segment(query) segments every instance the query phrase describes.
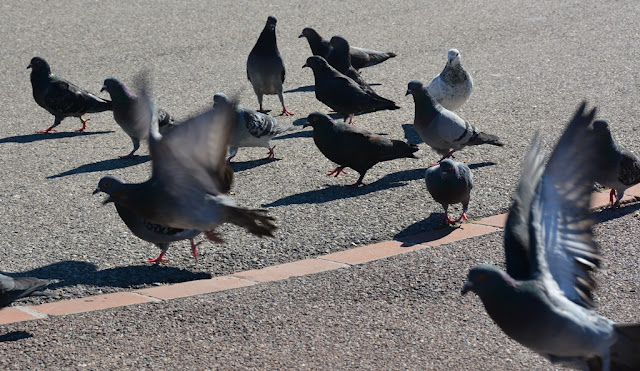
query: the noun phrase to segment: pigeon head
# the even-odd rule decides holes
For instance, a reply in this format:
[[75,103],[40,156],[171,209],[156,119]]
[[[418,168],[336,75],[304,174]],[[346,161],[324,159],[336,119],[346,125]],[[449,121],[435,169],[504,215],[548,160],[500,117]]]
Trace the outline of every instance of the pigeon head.
[[272,32],[275,32],[276,25],[277,21],[276,17],[272,16],[268,16],[267,21],[265,26],[265,30],[268,30]]
[[329,66],[326,60],[323,58],[319,56],[312,56],[308,58],[307,57],[306,63],[301,67],[303,68],[308,67],[315,71],[315,70],[319,70],[324,68],[328,68]]
[[[127,101],[126,98],[134,98],[137,96],[130,91],[118,80],[115,78],[111,77],[104,80],[103,85],[100,91],[107,91],[110,95],[113,100],[118,101]],[[124,99],[118,99],[122,97]]]
[[426,90],[424,87],[423,83],[417,80],[413,80],[408,83],[408,88],[406,92],[405,96],[410,94],[414,95],[419,92],[423,91],[426,92]]
[[100,192],[106,193],[109,196],[102,202],[105,204],[112,202],[116,202],[122,199],[125,193],[123,191],[127,185],[120,180],[116,177],[112,176],[106,176],[99,180],[97,188],[93,192],[93,194]]
[[462,289],[461,294],[464,295],[470,291],[474,292],[482,299],[486,298],[494,294],[498,294],[506,288],[516,286],[516,281],[501,270],[495,266],[482,264],[474,267],[468,272],[468,279]]
[[343,52],[347,51],[347,55],[350,47],[348,41],[342,37],[340,36],[333,36],[330,41],[331,46],[335,49],[339,51]]
[[299,36],[299,38],[306,37],[304,38],[311,39],[320,39],[320,35],[313,29],[309,27],[305,27],[302,32]]
[[448,51],[448,64],[454,66],[459,65],[461,61],[460,52],[456,49],[452,49]]
[[601,134],[606,134],[604,133],[610,134],[610,128],[609,124],[607,120],[599,119],[600,120],[595,120],[593,123],[593,128],[596,133]]
[[49,65],[43,58],[39,57],[33,57],[30,62],[30,63],[27,67],[27,69],[32,69],[32,71],[37,72],[45,72],[50,75],[50,67]]
[[459,171],[454,161],[448,158],[443,160],[439,163],[439,168],[442,179],[447,178],[453,175],[456,177],[459,177]]
[[216,93],[213,97],[214,107],[221,104],[224,105],[231,104],[231,101],[227,95],[223,93]]
[[309,126],[313,128],[324,126],[332,126],[336,123],[332,118],[327,115],[319,112],[315,112],[310,114],[307,118],[307,120],[303,126],[303,128]]

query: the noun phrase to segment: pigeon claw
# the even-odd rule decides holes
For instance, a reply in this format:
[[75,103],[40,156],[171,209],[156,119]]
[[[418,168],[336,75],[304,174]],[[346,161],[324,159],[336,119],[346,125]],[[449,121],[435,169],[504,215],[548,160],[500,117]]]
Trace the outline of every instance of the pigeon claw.
[[346,170],[345,172],[342,167],[337,167],[327,174],[327,176],[330,176],[335,174],[335,178],[336,177],[342,173],[342,174],[346,174]]
[[83,126],[75,131],[78,132],[83,132],[86,128],[86,123],[91,120],[90,118],[86,119],[82,119],[82,117],[79,118]]
[[57,130],[52,127],[51,127],[49,128],[48,128],[44,130],[37,131],[37,133],[42,133],[57,132]]
[[282,111],[280,115],[283,116],[281,115],[288,116],[293,116],[293,113],[287,110],[285,106],[284,105]]
[[139,155],[134,154],[135,150],[134,150],[127,155],[119,156],[120,159],[132,159],[138,156]]
[[164,257],[164,252],[163,252],[156,258],[151,258],[146,261],[147,263],[151,263],[158,264],[162,262],[168,262],[168,259]]
[[196,264],[198,263],[198,253],[197,246],[198,246],[203,242],[201,241],[197,243],[194,243],[193,239],[190,239],[191,249],[192,254],[195,260]]
[[459,219],[455,222],[460,222],[464,220],[464,221],[468,221],[468,219],[466,215],[467,214],[463,212]]
[[612,209],[621,207],[620,206],[620,202],[618,201],[614,201],[617,197],[617,191],[614,189],[612,189],[611,188],[609,198],[610,196],[610,206]]
[[266,159],[271,159],[275,158],[275,155],[274,150],[276,146],[275,144],[273,147],[269,147],[268,149],[269,151],[267,157],[264,158]]
[[456,224],[456,221],[453,220],[449,218],[447,214],[445,214],[444,219],[448,224],[452,225]]

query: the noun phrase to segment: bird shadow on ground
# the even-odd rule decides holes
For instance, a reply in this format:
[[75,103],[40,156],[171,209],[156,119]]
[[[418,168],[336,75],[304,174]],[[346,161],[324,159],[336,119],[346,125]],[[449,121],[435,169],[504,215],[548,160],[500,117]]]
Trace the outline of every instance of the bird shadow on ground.
[[[444,213],[440,212],[430,214],[426,219],[417,222],[409,226],[395,235],[394,239],[402,241],[404,244],[401,246],[408,246],[417,242],[424,243],[441,238],[453,232],[458,227],[452,227],[444,222]],[[428,232],[433,232],[433,236],[419,236],[422,234]],[[411,237],[416,237],[415,240]]]
[[630,214],[640,210],[640,203],[636,203],[631,205],[626,206],[622,206],[616,209],[612,209],[609,207],[604,208],[594,212],[594,218],[596,219],[596,223],[598,224],[619,218]]
[[234,172],[239,172],[252,169],[259,166],[269,163],[273,162],[280,161],[280,159],[276,158],[269,159],[264,158],[242,162],[231,162],[230,166]]
[[488,166],[493,166],[497,164],[493,162],[482,162],[480,163],[468,164],[467,166],[472,170]]
[[[307,121],[307,117],[301,117],[303,118],[296,119],[293,123],[294,126],[303,126]],[[339,114],[335,113],[327,113],[328,116],[335,120],[342,120],[343,118]]]
[[98,131],[96,132],[66,132],[44,133],[39,133],[23,135],[8,137],[0,139],[0,143],[28,143],[45,140],[54,139],[59,139],[75,137],[80,136],[86,136],[100,134],[106,134],[115,132],[113,131]]
[[134,166],[150,161],[150,156],[145,155],[143,156],[137,156],[133,158],[124,159],[118,158],[105,160],[88,164],[82,165],[78,167],[55,175],[49,176],[46,178],[49,179],[58,178],[81,173],[102,172]]
[[309,85],[305,86],[301,86],[297,88],[288,90],[283,92],[284,93],[306,92],[314,92],[315,90],[315,85]]
[[24,331],[14,331],[1,335],[0,336],[0,343],[17,341],[25,339],[32,338],[34,335],[28,332]]
[[312,137],[313,135],[313,130],[300,130],[295,132],[283,135],[273,138],[273,140],[277,140],[293,138],[303,138]]
[[382,190],[400,187],[405,185],[407,181],[419,179],[424,176],[424,169],[410,169],[388,174],[372,183],[355,188],[347,185],[330,185],[322,189],[314,190],[291,195],[280,199],[268,204],[263,204],[262,207],[271,207],[284,206],[294,204],[319,204],[347,198],[357,197]]
[[419,144],[423,143],[423,140],[415,130],[413,124],[402,124],[402,128],[404,132],[404,136],[407,141],[411,144]]

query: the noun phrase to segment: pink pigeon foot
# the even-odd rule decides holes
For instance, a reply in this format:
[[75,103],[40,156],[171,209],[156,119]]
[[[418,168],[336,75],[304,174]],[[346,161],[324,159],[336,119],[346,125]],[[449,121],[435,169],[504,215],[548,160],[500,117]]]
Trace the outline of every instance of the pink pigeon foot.
[[346,174],[346,171],[342,170],[344,169],[340,167],[338,167],[336,168],[327,174],[327,176],[330,176],[335,174],[335,178],[336,177],[342,173],[342,174]]
[[444,218],[446,222],[452,225],[456,223],[457,222],[453,220],[448,217],[448,213],[447,215],[446,212]]
[[76,130],[76,132],[83,132],[86,128],[86,124],[89,120],[90,122],[90,118],[86,119],[82,119],[82,117],[80,117],[80,120],[83,126],[79,129]]
[[191,249],[192,254],[195,260],[196,264],[198,263],[198,253],[197,246],[199,246],[200,245],[202,241],[196,243],[195,244],[193,239],[190,239]]
[[53,126],[51,127],[50,127],[44,130],[37,131],[37,133],[42,133],[57,132],[57,131]]
[[276,146],[275,144],[273,147],[269,147],[268,150],[269,150],[268,155],[265,159],[271,159],[275,158],[274,150]]
[[283,116],[281,115],[288,116],[293,116],[293,113],[287,110],[285,106],[283,104],[283,108],[282,111],[280,115]]
[[466,215],[467,214],[463,212],[459,219],[456,222],[467,221],[468,219]]
[[146,261],[147,263],[151,263],[158,264],[161,262],[168,262],[168,259],[163,257],[165,253],[164,251],[156,258],[151,258]]

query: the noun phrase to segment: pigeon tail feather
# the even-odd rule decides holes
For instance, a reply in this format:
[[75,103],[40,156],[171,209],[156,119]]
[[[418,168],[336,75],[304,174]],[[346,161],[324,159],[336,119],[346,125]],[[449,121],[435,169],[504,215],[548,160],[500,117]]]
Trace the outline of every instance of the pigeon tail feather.
[[489,144],[502,147],[504,145],[497,136],[488,134],[481,132],[475,132],[468,141],[467,145],[476,145]]
[[266,210],[256,209],[250,209],[234,206],[228,206],[226,211],[228,218],[228,222],[244,228],[251,233],[260,237],[266,236],[273,237],[273,233],[278,227],[274,224],[275,218],[268,215]]
[[640,323],[630,324],[632,323],[617,323],[614,325],[617,336],[617,341],[610,347],[611,357],[611,370],[635,370],[640,369]]

